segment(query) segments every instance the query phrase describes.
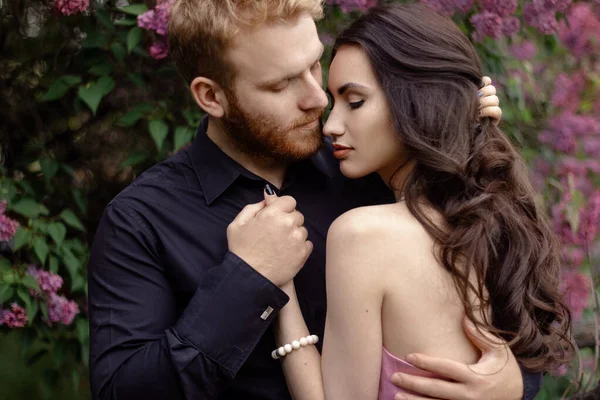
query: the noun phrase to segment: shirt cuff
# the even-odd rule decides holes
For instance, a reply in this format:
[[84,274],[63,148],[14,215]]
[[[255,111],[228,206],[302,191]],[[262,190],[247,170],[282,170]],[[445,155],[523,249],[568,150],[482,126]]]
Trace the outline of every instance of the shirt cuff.
[[211,269],[203,279],[187,307],[174,328],[179,335],[194,346],[206,356],[212,359],[231,372],[235,374],[244,363],[279,311],[289,301],[289,297],[278,287],[233,253],[228,252],[222,264]]

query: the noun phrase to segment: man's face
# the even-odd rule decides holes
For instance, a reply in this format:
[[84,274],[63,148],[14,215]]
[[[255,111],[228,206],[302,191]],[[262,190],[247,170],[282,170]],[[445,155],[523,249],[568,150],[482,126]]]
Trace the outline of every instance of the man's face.
[[322,72],[320,62],[323,46],[319,39],[314,21],[308,16],[301,16],[293,21],[265,25],[251,31],[243,31],[235,37],[227,53],[227,58],[235,70],[235,79],[231,89],[227,91],[228,105],[225,115],[221,120],[226,131],[240,150],[255,157],[287,162],[305,159],[315,153],[323,144],[323,136],[321,132],[320,119],[328,101],[322,86]]

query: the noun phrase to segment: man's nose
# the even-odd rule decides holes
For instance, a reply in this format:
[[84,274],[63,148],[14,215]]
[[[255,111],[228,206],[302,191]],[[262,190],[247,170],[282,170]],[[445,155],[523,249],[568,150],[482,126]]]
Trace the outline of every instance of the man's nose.
[[299,105],[302,110],[310,110],[317,109],[321,110],[325,108],[328,104],[328,100],[327,96],[325,92],[318,81],[311,76],[308,82],[307,92]]

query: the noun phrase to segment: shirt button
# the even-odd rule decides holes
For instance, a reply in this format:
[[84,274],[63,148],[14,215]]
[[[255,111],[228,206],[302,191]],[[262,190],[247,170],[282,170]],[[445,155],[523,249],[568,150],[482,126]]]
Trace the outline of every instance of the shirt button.
[[266,320],[274,310],[273,308],[269,306],[265,310],[262,314],[261,317],[261,319]]

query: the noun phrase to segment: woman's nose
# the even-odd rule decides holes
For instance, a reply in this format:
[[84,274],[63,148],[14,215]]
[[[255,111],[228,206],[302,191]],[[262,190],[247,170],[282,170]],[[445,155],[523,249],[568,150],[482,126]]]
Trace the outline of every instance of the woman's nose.
[[323,134],[327,136],[339,136],[343,135],[345,131],[344,126],[340,120],[336,116],[332,110],[323,128]]

